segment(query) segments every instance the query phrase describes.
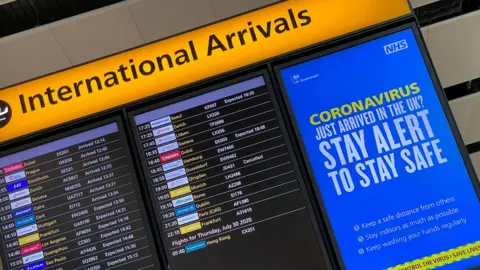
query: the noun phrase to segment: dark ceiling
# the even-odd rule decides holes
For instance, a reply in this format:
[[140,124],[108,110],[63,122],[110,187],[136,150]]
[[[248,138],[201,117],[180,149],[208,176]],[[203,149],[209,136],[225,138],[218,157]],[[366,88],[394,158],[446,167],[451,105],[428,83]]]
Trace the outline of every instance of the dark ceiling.
[[0,6],[0,38],[6,36],[30,29],[39,26],[70,17],[120,2],[125,0],[17,0]]
[[418,20],[420,26],[424,26],[432,24],[478,10],[480,6],[480,0],[440,0],[424,6],[415,9],[415,13]]

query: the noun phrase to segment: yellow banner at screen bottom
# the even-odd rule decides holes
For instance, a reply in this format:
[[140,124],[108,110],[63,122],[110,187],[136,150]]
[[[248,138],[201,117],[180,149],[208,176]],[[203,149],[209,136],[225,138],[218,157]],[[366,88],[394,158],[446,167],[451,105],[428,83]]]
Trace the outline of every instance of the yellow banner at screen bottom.
[[387,270],[427,270],[432,269],[463,260],[476,256],[480,255],[480,241],[472,243],[428,256],[409,262],[403,264],[388,268]]

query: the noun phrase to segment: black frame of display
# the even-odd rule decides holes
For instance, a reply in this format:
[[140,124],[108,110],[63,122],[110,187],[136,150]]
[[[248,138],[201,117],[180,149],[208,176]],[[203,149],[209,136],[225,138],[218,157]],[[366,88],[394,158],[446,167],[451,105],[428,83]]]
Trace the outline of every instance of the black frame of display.
[[280,62],[275,64],[272,68],[275,74],[275,80],[278,84],[282,101],[290,122],[290,126],[295,134],[295,145],[299,150],[304,167],[312,183],[315,194],[317,206],[321,209],[321,215],[327,225],[327,230],[333,245],[337,259],[342,269],[346,269],[338,244],[335,237],[325,205],[324,205],[321,193],[315,179],[316,178],[311,165],[305,148],[303,144],[300,140],[301,136],[299,129],[293,114],[293,109],[291,105],[280,73],[283,69],[304,63],[308,61],[316,59],[378,39],[410,28],[413,32],[430,77],[449,125],[471,181],[480,201],[480,183],[476,174],[472,163],[469,157],[468,152],[455,121],[447,99],[439,80],[430,58],[422,36],[416,23],[409,23],[380,32],[325,50],[316,49],[304,55],[294,56],[290,56],[290,60]]
[[[144,222],[145,230],[151,250],[153,259],[158,266],[162,267],[162,262],[158,256],[161,251],[152,236],[152,223],[146,211],[143,207],[148,200],[143,195],[142,188],[141,175],[134,160],[134,153],[127,137],[125,125],[121,116],[119,115],[108,115],[110,116],[98,117],[93,117],[84,121],[81,126],[72,124],[63,126],[58,130],[43,133],[32,138],[33,142],[28,142],[19,146],[13,147],[1,152],[0,158],[6,156],[35,147],[68,137],[87,131],[112,123],[116,123],[118,127],[118,132],[122,143],[127,153],[126,158],[127,163],[131,165],[135,179],[132,180],[132,184],[137,198],[140,213]],[[1,261],[4,269],[8,269],[11,267],[7,265],[7,260],[2,259]],[[7,258],[5,250],[0,250],[2,257],[0,258]],[[0,240],[0,247],[3,247],[4,243],[3,236]],[[38,137],[38,141],[34,139]]]
[[[144,104],[129,108],[128,117],[130,124],[130,131],[135,131],[134,137],[138,156],[143,156],[142,147],[135,122],[134,116],[147,112],[204,94],[251,79],[259,77],[263,77],[265,81],[265,86],[272,101],[273,106],[278,118],[281,131],[285,139],[289,156],[292,160],[292,164],[298,177],[298,182],[307,210],[313,228],[317,236],[317,241],[323,253],[325,263],[329,269],[332,269],[330,258],[331,256],[326,248],[328,246],[329,240],[322,232],[324,229],[315,213],[311,203],[313,199],[308,195],[312,193],[308,189],[308,184],[302,174],[298,163],[297,156],[293,149],[292,140],[285,124],[284,116],[280,109],[271,77],[266,69],[254,72],[250,72],[246,75],[236,76],[233,78],[215,82],[211,85],[203,87],[194,87],[191,89],[186,89],[187,93],[184,95],[176,96],[169,99],[164,99],[161,97],[149,101],[150,105],[145,106]],[[141,162],[144,182],[148,182],[148,167],[144,159],[145,158],[141,158]],[[146,184],[151,195],[155,193],[151,185]],[[156,200],[152,195],[150,197],[152,205],[156,205]],[[156,216],[160,216],[157,206],[154,211]],[[162,241],[167,241],[163,234],[160,234]],[[172,259],[171,254],[166,254],[170,262]],[[157,226],[159,230],[163,231],[159,222]]]

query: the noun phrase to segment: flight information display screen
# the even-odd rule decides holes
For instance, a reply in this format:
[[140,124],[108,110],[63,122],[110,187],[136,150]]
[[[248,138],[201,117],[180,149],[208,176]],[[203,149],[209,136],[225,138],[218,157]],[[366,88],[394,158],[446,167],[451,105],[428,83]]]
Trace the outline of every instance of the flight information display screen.
[[157,220],[162,234],[165,249],[170,260],[170,267],[177,270],[202,269],[218,270],[313,269],[325,269],[323,250],[314,229],[310,213],[307,208],[299,177],[294,165],[272,96],[263,77],[259,77],[165,106],[158,106],[149,111],[137,113],[134,117],[138,142],[146,173],[146,177],[156,209]]
[[468,171],[438,94],[429,73],[413,30],[408,29],[311,60],[293,64],[280,70],[285,92],[305,155],[308,160],[342,257],[347,269],[395,270],[406,269],[468,269],[480,264],[480,202],[473,183],[477,181]]
[[124,137],[119,130],[118,124],[114,122],[53,141],[0,158],[0,248],[4,262],[5,270],[73,269],[91,270],[110,269],[126,270],[160,269],[156,251],[151,239],[151,232],[143,211],[142,199],[138,194],[137,180]]

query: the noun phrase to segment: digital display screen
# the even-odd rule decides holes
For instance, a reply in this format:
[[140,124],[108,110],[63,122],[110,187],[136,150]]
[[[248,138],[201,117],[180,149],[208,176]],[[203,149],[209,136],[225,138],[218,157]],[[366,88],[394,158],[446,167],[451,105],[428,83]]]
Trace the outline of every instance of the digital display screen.
[[298,174],[293,163],[284,133],[270,92],[263,77],[258,77],[175,103],[137,114],[133,117],[138,132],[137,137],[147,176],[147,180],[156,209],[157,219],[171,267],[177,270],[202,269],[218,270],[313,269],[326,269],[322,248],[314,229],[313,222],[306,205]]
[[122,269],[127,270],[160,269],[159,263],[147,221],[143,212],[143,203],[138,190],[137,181],[125,140],[120,131],[117,123],[112,123],[56,140],[0,158],[0,241],[5,270],[76,269]]
[[478,197],[451,129],[413,31],[408,29],[302,63],[285,68],[280,71],[288,101],[303,148],[318,188],[344,263],[348,270],[413,269],[467,269],[480,264],[480,206]]

